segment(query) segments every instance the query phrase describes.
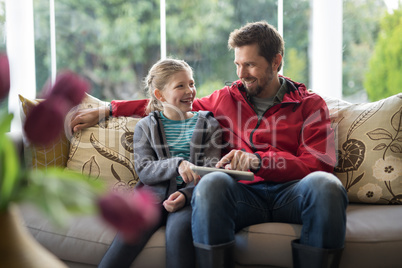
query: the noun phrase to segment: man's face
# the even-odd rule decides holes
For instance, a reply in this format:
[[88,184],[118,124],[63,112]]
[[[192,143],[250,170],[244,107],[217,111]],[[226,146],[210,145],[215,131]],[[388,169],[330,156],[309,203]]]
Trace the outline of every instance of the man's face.
[[249,95],[258,97],[263,98],[272,97],[276,93],[276,89],[271,89],[270,85],[271,85],[276,74],[274,72],[271,64],[269,64],[265,58],[259,55],[259,49],[258,44],[254,44],[250,45],[247,45],[235,48],[235,58],[234,62],[237,68],[237,74],[239,78],[243,83]]

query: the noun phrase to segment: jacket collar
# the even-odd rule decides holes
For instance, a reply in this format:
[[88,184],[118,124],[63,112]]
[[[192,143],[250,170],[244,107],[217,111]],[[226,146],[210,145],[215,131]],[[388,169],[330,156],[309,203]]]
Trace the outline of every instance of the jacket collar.
[[[286,85],[287,89],[288,90],[284,93],[278,92],[275,99],[276,99],[280,100],[282,97],[281,103],[300,103],[302,100],[308,93],[305,85],[302,83],[295,82],[288,78],[280,75],[280,77],[284,77],[284,82],[288,84]],[[230,90],[233,94],[238,95],[238,94],[247,99],[248,99],[247,93],[241,80],[236,80],[238,81],[233,82],[230,88]]]
[[[157,123],[157,119],[158,121],[160,118],[159,111],[154,111],[150,113],[149,114],[149,115],[153,123]],[[213,113],[209,111],[198,111],[199,115],[199,117],[208,118],[209,116],[213,116]]]

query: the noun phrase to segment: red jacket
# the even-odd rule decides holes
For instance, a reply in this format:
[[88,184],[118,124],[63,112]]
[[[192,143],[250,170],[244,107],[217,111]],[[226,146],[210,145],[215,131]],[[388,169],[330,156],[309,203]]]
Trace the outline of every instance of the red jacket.
[[[322,98],[315,94],[308,92],[304,84],[299,83],[286,79],[288,90],[280,104],[275,105],[266,111],[263,116],[259,119],[247,97],[242,84],[239,80],[232,84],[214,92],[209,96],[194,100],[193,110],[206,110],[212,112],[221,125],[224,149],[223,154],[227,153],[230,149],[242,149],[248,152],[257,154],[261,159],[261,167],[255,174],[255,181],[246,183],[255,183],[261,181],[287,182],[293,180],[301,179],[313,171],[323,171],[332,172],[336,162],[335,151],[334,133],[330,126],[330,119],[326,104]],[[147,100],[137,100],[135,101],[112,101],[113,115],[120,116],[136,115],[143,116]]]

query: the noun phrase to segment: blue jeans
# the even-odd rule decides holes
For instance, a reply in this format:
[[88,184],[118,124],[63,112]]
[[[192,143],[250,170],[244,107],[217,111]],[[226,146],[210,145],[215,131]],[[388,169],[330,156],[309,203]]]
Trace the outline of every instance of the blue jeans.
[[191,231],[191,206],[185,206],[185,207],[176,212],[170,213],[165,212],[160,223],[153,228],[143,233],[141,238],[135,244],[128,244],[118,235],[116,236],[111,245],[98,266],[100,268],[128,268],[132,263],[144,247],[153,234],[166,222],[166,268],[191,268],[195,267],[195,253]]
[[193,212],[192,217],[192,232],[195,245],[205,247],[221,245],[229,243],[235,239],[235,233],[245,227],[255,224],[269,222],[278,222],[303,224],[299,243],[315,247],[330,249],[343,248],[346,229],[346,209],[348,202],[346,191],[339,180],[334,175],[324,172],[313,172],[301,180],[284,183],[263,182],[249,185],[239,183],[223,172],[215,172],[204,176],[194,190],[192,201]]

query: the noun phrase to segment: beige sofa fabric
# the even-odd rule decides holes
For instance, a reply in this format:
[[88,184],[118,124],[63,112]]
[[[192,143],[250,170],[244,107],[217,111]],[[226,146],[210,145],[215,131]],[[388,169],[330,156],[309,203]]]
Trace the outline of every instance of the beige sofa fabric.
[[338,102],[331,99],[326,99],[330,112],[332,126],[336,134],[338,163],[335,169],[335,174],[342,182],[347,191],[350,202],[359,203],[402,204],[402,93],[377,102],[369,103],[351,104],[343,102]]
[[[385,267],[402,267],[402,255],[399,251],[402,247],[402,219],[402,206],[386,206],[359,204],[352,204],[347,209],[347,229],[345,250],[341,262],[341,267],[348,267],[352,268],[359,267],[372,268]],[[21,212],[28,228],[37,240],[57,256],[65,261],[85,264],[96,267],[114,237],[115,232],[106,226],[96,217],[78,217],[73,220],[67,229],[56,229],[31,206],[25,205],[21,207]],[[237,267],[292,267],[290,241],[300,236],[301,225],[278,223],[266,223],[248,227],[236,234],[236,249],[235,254]],[[132,267],[141,268],[148,267],[163,268],[165,259],[165,245],[164,228],[161,228],[150,240],[141,254],[136,260]],[[79,267],[78,263],[72,266]]]
[[[402,255],[399,251],[402,247],[402,206],[384,205],[390,203],[391,198],[390,185],[394,195],[400,195],[402,191],[402,179],[400,174],[388,182],[377,179],[373,172],[376,161],[385,155],[384,160],[391,156],[401,160],[401,154],[396,152],[400,142],[400,133],[392,139],[393,151],[389,148],[385,154],[385,147],[380,143],[391,144],[391,140],[386,139],[387,135],[381,135],[376,133],[386,133],[381,128],[391,133],[398,132],[395,123],[400,115],[402,104],[402,93],[376,104],[352,104],[338,100],[324,97],[330,110],[331,120],[336,131],[338,154],[346,158],[344,144],[352,139],[362,142],[365,147],[365,153],[360,164],[347,169],[338,164],[336,174],[348,189],[349,199],[354,202],[366,202],[350,204],[347,210],[347,228],[345,248],[341,262],[341,267],[402,267]],[[75,217],[65,230],[55,228],[34,208],[28,205],[22,205],[21,211],[25,224],[37,240],[71,267],[81,268],[88,267],[96,267],[115,236],[115,231],[109,228],[96,216]],[[301,225],[281,223],[265,223],[245,228],[236,235],[236,249],[235,255],[237,267],[291,267],[292,261],[290,241],[300,236]],[[131,267],[165,267],[165,245],[164,228],[161,228],[151,239]],[[99,178],[107,179],[111,190],[118,181],[115,175],[127,171],[127,165],[123,165],[106,157],[104,163],[98,164],[99,168],[106,167],[110,170],[112,163],[116,172],[103,177],[101,170]],[[70,161],[77,160],[79,164],[74,169],[81,172],[85,163],[99,152],[90,144],[90,149],[79,148],[85,150],[93,150],[90,158],[83,152],[70,150]],[[383,190],[380,199],[359,199],[359,192],[369,183],[378,185]],[[102,143],[121,154],[123,150],[113,147],[120,142],[113,138],[113,142],[108,144],[110,132]],[[87,135],[91,130],[81,132],[80,142],[89,143],[92,135]],[[114,137],[126,133],[126,129],[106,127],[106,131],[118,130]],[[112,121],[111,126],[126,126],[128,122]],[[119,178],[128,177],[124,185],[129,185],[130,176],[118,175]],[[373,201],[382,205],[372,205]],[[373,192],[372,198],[379,193]],[[130,158],[130,154],[124,156]],[[128,129],[133,129],[131,125]]]

